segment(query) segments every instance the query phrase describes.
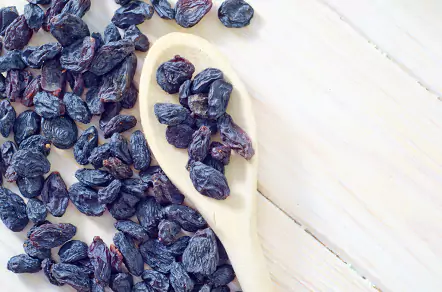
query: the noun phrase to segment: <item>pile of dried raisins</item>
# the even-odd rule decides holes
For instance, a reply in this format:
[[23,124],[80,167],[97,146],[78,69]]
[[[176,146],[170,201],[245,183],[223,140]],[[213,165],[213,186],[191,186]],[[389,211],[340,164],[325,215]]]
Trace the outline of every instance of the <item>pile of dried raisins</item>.
[[[196,68],[186,59],[180,56],[175,56],[174,58],[160,65],[157,71],[156,77],[158,85],[169,94],[179,93],[179,104],[169,103],[157,103],[153,108],[159,123],[167,125],[166,138],[169,143],[177,148],[188,148],[189,161],[187,167],[190,173],[190,177],[196,190],[203,195],[219,200],[224,200],[231,194],[225,174],[225,166],[230,163],[231,150],[233,150],[248,160],[252,158],[255,153],[251,139],[244,130],[234,123],[231,116],[226,112],[233,89],[232,85],[224,80],[224,74],[217,68],[207,68],[198,74],[191,80]],[[211,136],[219,132],[222,142],[211,141]]]
[[[114,0],[120,6],[102,35],[91,31],[82,18],[90,9],[92,0],[29,0],[21,16],[15,7],[0,8],[0,45],[8,51],[0,58],[0,134],[6,138],[13,134],[14,141],[7,141],[0,146],[0,181],[15,182],[24,198],[0,186],[0,219],[13,232],[23,231],[31,220],[33,224],[23,245],[25,253],[11,258],[6,267],[14,273],[35,273],[42,270],[50,283],[57,286],[68,285],[79,291],[102,291],[109,286],[113,291],[186,292],[229,292],[228,284],[234,280],[235,274],[221,243],[198,212],[184,205],[184,197],[158,166],[153,166],[147,142],[141,131],[132,132],[129,142],[120,134],[135,127],[138,121],[134,116],[121,114],[122,109],[133,109],[138,97],[138,91],[133,81],[137,66],[135,51],[148,51],[150,41],[136,26],[153,16],[154,10],[163,19],[174,19],[182,27],[193,27],[211,10],[212,0],[179,0],[174,8],[165,0],[152,0],[152,5],[137,0]],[[177,112],[169,105],[157,105],[155,109],[161,122],[168,124],[167,137],[169,142],[179,148],[189,148],[191,177],[197,188],[200,180],[206,179],[208,168],[219,177],[212,177],[212,187],[198,189],[203,194],[217,198],[224,198],[229,194],[227,182],[222,174],[229,161],[232,148],[249,160],[253,153],[250,140],[225,112],[232,88],[217,69],[207,69],[191,79],[195,68],[186,60],[178,57],[159,68],[159,82],[168,93],[180,93],[180,104]],[[115,227],[118,231],[109,247],[97,236],[90,245],[74,239],[78,228],[68,223],[54,224],[46,220],[48,216],[63,217],[70,202],[86,216],[101,216],[107,209],[116,220]],[[48,158],[52,148],[71,149],[78,164],[93,167],[80,169],[75,174],[78,182],[68,188],[60,174],[55,171],[46,176],[52,168]],[[226,27],[242,27],[248,25],[254,14],[252,7],[242,0],[225,0],[218,12],[219,19]],[[58,41],[33,47],[28,44],[34,33],[41,29],[49,33]],[[76,123],[89,124],[93,116],[100,116],[98,128],[92,125],[80,134]],[[210,132],[216,132],[219,127],[224,144],[217,142],[210,143]],[[13,105],[19,102],[30,109],[17,115]],[[109,141],[99,144],[99,130]],[[171,78],[169,71],[177,66],[179,74]],[[59,248],[57,262],[51,253]],[[135,284],[132,276],[141,277],[141,281]]]

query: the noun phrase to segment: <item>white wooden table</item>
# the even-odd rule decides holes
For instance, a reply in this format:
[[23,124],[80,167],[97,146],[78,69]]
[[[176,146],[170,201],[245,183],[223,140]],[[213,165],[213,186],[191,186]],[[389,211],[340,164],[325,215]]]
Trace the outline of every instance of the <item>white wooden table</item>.
[[[227,29],[218,22],[216,11],[222,1],[217,1],[209,15],[196,27],[186,30],[156,16],[141,26],[152,42],[169,32],[184,31],[202,36],[214,43],[226,54],[254,97],[260,137],[259,218],[260,233],[276,291],[442,291],[442,105],[439,100],[442,89],[442,2],[429,0],[279,0],[275,1],[249,0],[257,12],[252,25],[243,29]],[[23,252],[21,246],[26,234],[14,234],[0,224],[0,277],[3,291],[58,291],[41,279],[42,275],[13,275],[4,268],[9,257]],[[94,235],[100,235],[110,244],[113,235],[112,218],[108,215],[98,219],[82,216],[70,205],[66,216],[54,222],[74,222],[80,227],[77,238],[90,242]],[[85,18],[93,31],[103,31],[117,7],[113,0],[93,0],[93,7]],[[74,181],[75,163],[65,163],[73,157],[70,151],[53,150],[51,160],[70,186]],[[0,0],[0,6],[17,4],[21,10],[23,0]],[[43,32],[33,38],[33,44],[43,42]]]

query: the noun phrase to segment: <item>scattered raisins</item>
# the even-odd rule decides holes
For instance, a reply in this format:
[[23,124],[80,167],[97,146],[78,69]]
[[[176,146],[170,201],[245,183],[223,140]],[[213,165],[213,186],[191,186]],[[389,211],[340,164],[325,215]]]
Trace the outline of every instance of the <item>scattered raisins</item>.
[[203,195],[212,198],[219,200],[224,200],[230,195],[230,191],[227,180],[223,173],[215,169],[200,162],[192,162],[190,166],[190,177],[195,188],[199,192]]
[[178,0],[176,4],[175,10],[176,12],[175,17],[176,23],[185,28],[189,28],[194,26],[201,21],[204,16],[209,12],[212,7],[212,0]]
[[106,206],[98,202],[98,193],[93,189],[81,183],[75,183],[68,190],[70,199],[74,204],[80,212],[88,216],[100,216],[104,213]]
[[23,254],[12,257],[8,262],[7,265],[7,269],[13,272],[14,273],[36,273],[40,271],[41,269],[41,261],[40,259],[36,259],[31,257],[26,254]]
[[233,122],[232,117],[226,113],[218,119],[218,126],[221,136],[221,138],[225,145],[229,146],[229,147],[248,160],[254,156],[255,152],[250,138],[246,132]]
[[206,165],[222,173],[223,174],[225,174],[225,165],[221,162],[213,158],[213,157],[209,155],[201,162]]
[[75,73],[82,73],[86,72],[89,68],[94,58],[96,50],[96,41],[93,37],[89,37],[89,36],[84,38],[77,41],[71,45],[63,49],[60,59],[61,66],[65,69]]
[[68,149],[74,146],[77,140],[78,133],[78,129],[74,121],[68,116],[64,115],[56,118],[50,119],[43,119],[42,126],[42,132],[44,136],[51,140],[54,146],[60,149]]
[[217,119],[223,115],[226,111],[230,98],[233,88],[231,84],[222,80],[217,80],[211,84],[209,93],[208,98],[208,117],[211,119]]
[[146,3],[142,1],[132,1],[116,10],[116,11],[111,21],[118,27],[122,29],[126,29],[132,25],[137,25],[143,23],[147,19],[152,18],[154,11],[153,7]]
[[20,150],[35,150],[40,152],[46,156],[50,155],[51,146],[51,142],[46,137],[39,135],[35,135],[28,138],[21,143],[19,147]]
[[29,221],[26,210],[26,205],[21,197],[6,188],[0,187],[0,217],[5,226],[14,232],[20,232],[25,228]]
[[112,217],[113,217],[117,220],[123,220],[128,219],[135,215],[136,211],[135,207],[128,204],[125,199],[121,194],[114,202],[108,205],[109,212],[111,213]]
[[74,263],[84,259],[88,258],[88,248],[87,244],[81,241],[77,240],[71,240],[73,241],[66,242],[60,249],[58,253],[61,262],[64,263]]
[[209,152],[210,144],[211,132],[208,127],[202,126],[198,131],[194,132],[193,136],[188,149],[189,159],[197,161],[202,161],[205,159]]
[[121,103],[122,108],[127,109],[132,109],[135,105],[138,98],[138,94],[139,94],[138,90],[135,86],[133,82],[128,89],[122,94],[123,96]]
[[72,93],[66,93],[64,96],[63,101],[66,107],[67,114],[74,120],[80,122],[84,124],[88,124],[91,120],[92,119],[92,115],[89,110],[86,103],[81,99],[81,97],[76,95]]
[[243,0],[225,0],[221,5],[218,11],[218,16],[220,20],[226,27],[233,28],[239,28],[244,27],[250,24],[250,22],[254,15],[254,10],[248,3]]
[[5,88],[5,93],[8,98],[11,102],[15,101],[21,98],[26,88],[32,80],[34,78],[30,72],[23,70],[10,70],[7,74],[5,82],[6,90]]
[[24,15],[27,23],[30,29],[34,29],[32,30],[37,31],[42,27],[44,20],[44,18],[45,14],[43,10],[40,6],[33,4],[26,4],[24,8]]
[[44,178],[43,176],[37,176],[39,177],[29,178],[19,177],[17,180],[17,185],[19,189],[21,194],[26,198],[33,198],[39,196],[42,189],[43,188]]
[[125,39],[129,39],[130,40],[134,43],[135,49],[135,50],[143,52],[147,52],[149,50],[149,46],[150,44],[148,39],[146,35],[145,35],[140,31],[136,25],[133,25],[126,29],[124,36]]
[[113,244],[110,245],[111,263],[111,267],[112,273],[121,273],[122,271],[123,260],[123,256],[116,246]]
[[84,83],[86,88],[98,87],[100,85],[101,81],[101,76],[98,76],[93,73],[89,71],[83,73],[83,77]]
[[80,40],[90,35],[89,29],[86,23],[80,18],[72,14],[65,14],[63,13],[53,17],[50,21],[50,32],[58,41],[63,47],[67,47],[79,40]]
[[129,236],[141,242],[143,242],[149,239],[149,236],[146,230],[140,225],[130,220],[124,220],[120,221],[115,222],[115,228],[119,231],[120,231]]
[[156,76],[157,82],[162,89],[170,94],[174,94],[179,92],[180,86],[187,80],[191,80],[192,76],[195,71],[195,66],[186,59],[178,55],[172,59],[160,65],[157,71]]
[[204,94],[195,94],[188,97],[188,105],[190,109],[197,117],[204,118],[208,118],[208,96]]
[[223,73],[221,70],[214,68],[207,68],[196,75],[192,83],[191,92],[194,94],[209,93],[210,88],[212,83],[217,80],[222,79],[223,79]]
[[168,245],[172,244],[175,240],[176,236],[180,233],[181,229],[181,228],[176,222],[168,220],[163,220],[158,224],[159,233],[158,237],[161,242],[166,245]]
[[65,106],[63,102],[57,97],[47,92],[43,91],[36,94],[34,100],[35,108],[35,112],[41,116],[41,117],[49,119],[61,116],[65,113]]
[[101,170],[92,169],[88,169],[84,168],[85,169],[80,169],[76,171],[75,176],[80,182],[87,186],[92,187],[104,187],[109,185],[114,179],[108,172]]
[[52,266],[52,274],[55,279],[60,283],[66,284],[73,287],[75,289],[80,292],[90,292],[90,284],[89,275],[81,268],[77,266],[72,264],[59,263]]
[[57,263],[56,262],[49,258],[47,258],[43,260],[42,265],[43,271],[46,277],[51,284],[57,286],[63,286],[64,284],[57,281],[53,275],[52,272],[53,265]]
[[37,224],[42,222],[46,220],[47,214],[47,210],[45,205],[41,200],[34,198],[29,200],[28,200],[26,208],[28,217],[32,222]]
[[74,94],[80,96],[83,94],[85,86],[84,83],[83,74],[77,73],[73,73],[68,71],[66,77],[69,85],[71,89]]
[[25,177],[30,177],[28,178],[37,177],[43,175],[49,172],[50,168],[50,164],[48,160],[45,155],[38,151],[34,150],[18,150],[14,155],[12,159],[11,165],[17,174],[18,176]]
[[172,220],[176,222],[185,230],[191,232],[195,232],[200,229],[205,228],[207,224],[203,217],[195,210],[187,206],[181,205],[170,205],[165,208],[163,212],[167,219]]
[[25,253],[30,256],[38,259],[43,260],[51,257],[51,251],[50,249],[38,248],[32,245],[31,241],[28,239],[24,242],[23,246]]
[[104,136],[105,138],[109,138],[115,133],[121,133],[131,129],[137,124],[137,120],[134,116],[128,115],[117,115],[108,122],[105,127],[103,131],[104,131]]
[[5,33],[4,40],[3,38],[5,48],[10,51],[13,50],[20,50],[24,48],[29,42],[33,34],[33,30],[29,27],[26,21],[25,15],[23,15],[18,17],[6,28]]
[[130,273],[136,276],[141,276],[144,269],[144,265],[142,256],[140,252],[136,247],[132,239],[126,236],[121,231],[114,236],[113,240],[115,245],[123,256],[125,264]]
[[200,273],[204,275],[212,275],[216,271],[218,264],[219,260],[218,247],[215,235],[211,228],[205,228],[207,229],[197,231],[193,236],[190,241],[188,246],[185,251],[182,258],[184,268],[187,272],[194,273]]
[[50,23],[53,17],[54,17],[60,14],[65,6],[69,0],[52,0],[51,5],[46,11],[45,13],[45,17],[43,25],[43,29],[48,32],[50,31]]
[[69,196],[67,188],[65,183],[61,176],[58,172],[53,172],[48,176],[44,182],[43,188],[41,192],[41,196],[44,203],[45,203],[48,210],[53,216],[58,217],[63,216],[65,212],[68,205],[69,200]]
[[109,249],[100,237],[96,236],[93,240],[92,244],[90,246],[88,251],[88,255],[91,260],[91,262],[94,267],[94,272],[95,278],[100,284],[106,285],[109,283],[111,276],[111,257]]
[[190,237],[188,236],[184,236],[179,238],[175,241],[175,242],[168,246],[167,247],[168,251],[174,256],[177,257],[182,256],[189,243],[190,239]]
[[151,2],[154,8],[157,13],[161,18],[171,20],[175,18],[175,9],[172,8],[170,4],[167,0],[152,0]]
[[95,126],[91,126],[82,133],[78,139],[74,146],[74,157],[78,164],[83,165],[87,165],[89,162],[89,158],[92,152],[98,145],[98,132]]
[[134,44],[129,40],[125,40],[123,39],[121,40],[107,43],[100,48],[96,53],[93,61],[89,70],[96,75],[101,76],[109,72],[125,59],[129,55],[135,51]]
[[210,146],[210,153],[213,158],[221,162],[225,165],[228,165],[230,162],[231,152],[231,148],[219,142],[212,142]]
[[147,197],[141,201],[137,206],[137,217],[141,225],[145,228],[156,227],[163,217],[162,209],[160,205],[151,197]]
[[183,194],[177,189],[165,174],[161,172],[152,176],[154,196],[157,202],[161,204],[166,204],[170,203],[175,204],[182,204],[185,198]]
[[104,35],[104,41],[105,43],[114,42],[121,40],[121,35],[117,27],[112,23],[111,23],[105,28]]
[[76,233],[76,227],[71,224],[59,223],[61,224],[45,224],[41,225],[34,230],[30,235],[30,239],[33,245],[37,247],[49,249],[57,247],[62,245],[74,237]]
[[170,281],[171,285],[174,289],[174,291],[179,292],[190,292],[193,290],[194,286],[194,282],[184,268],[182,263],[179,263],[175,262],[171,265],[170,274]]
[[188,99],[191,94],[191,92],[192,80],[187,80],[180,86],[179,93],[179,101],[181,105],[187,108],[189,108],[188,101]]
[[1,102],[0,100],[0,132],[3,137],[7,138],[11,132],[13,128],[15,122],[16,116],[16,112],[15,110],[10,103],[10,102],[6,100],[2,100]]

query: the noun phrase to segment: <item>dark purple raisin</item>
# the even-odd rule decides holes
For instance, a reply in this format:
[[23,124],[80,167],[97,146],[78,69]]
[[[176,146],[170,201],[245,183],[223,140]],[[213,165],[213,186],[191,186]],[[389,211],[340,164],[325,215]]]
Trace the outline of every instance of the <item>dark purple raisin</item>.
[[103,75],[109,72],[124,60],[128,55],[132,54],[135,50],[134,44],[130,40],[126,40],[122,39],[123,40],[107,43],[100,48],[95,55],[95,57],[91,64],[90,71],[91,72],[99,76]]
[[110,204],[114,202],[117,198],[119,194],[122,185],[120,180],[113,180],[107,187],[103,188],[98,191],[98,197],[99,203],[106,204]]
[[26,64],[24,62],[22,58],[22,55],[20,51],[14,50],[16,51],[10,51],[0,57],[0,72],[5,72],[11,70],[21,70],[26,68]]
[[51,6],[47,9],[45,13],[45,17],[43,25],[43,29],[48,32],[50,31],[50,23],[53,17],[54,17],[60,14],[65,6],[69,0],[52,0]]
[[101,81],[101,77],[94,74],[94,73],[88,71],[84,73],[83,72],[83,76],[85,87],[88,88],[97,87],[100,85]]
[[98,193],[93,189],[81,183],[75,183],[68,190],[70,199],[74,204],[80,212],[88,216],[100,216],[104,213],[106,206],[98,202]]
[[87,36],[77,41],[71,45],[63,49],[60,59],[61,66],[65,69],[75,73],[82,73],[86,72],[89,68],[94,58],[96,49],[96,40],[92,37]]
[[107,74],[103,76],[103,82],[100,88],[99,95],[100,99],[105,102],[119,102],[123,100],[124,96],[130,88],[131,85],[134,78],[137,67],[137,58],[135,54],[131,54],[126,57],[124,61]]
[[125,264],[130,273],[136,276],[141,276],[144,269],[144,265],[142,256],[139,250],[137,249],[135,244],[132,239],[126,236],[121,231],[114,236],[113,240],[115,245],[123,256]]
[[5,48],[10,51],[13,50],[20,50],[24,48],[29,42],[33,35],[33,31],[28,25],[26,21],[25,15],[23,15],[18,17],[6,28],[5,32],[5,36],[3,40]]
[[30,137],[39,133],[40,129],[41,119],[39,115],[33,111],[29,110],[25,111],[18,115],[15,121],[13,129],[14,133],[14,137],[17,144],[20,144],[24,140]]
[[130,166],[121,161],[119,158],[113,157],[111,157],[103,161],[103,165],[106,170],[114,177],[118,179],[125,179],[129,178],[133,176],[133,172]]
[[133,162],[129,148],[129,144],[127,140],[119,133],[114,133],[111,138],[109,144],[112,156],[118,158],[126,164],[131,165]]
[[188,99],[191,94],[191,90],[192,82],[191,80],[187,80],[180,86],[179,93],[179,101],[181,105],[187,108],[189,107],[188,104]]
[[90,246],[88,251],[88,255],[91,260],[91,262],[94,267],[94,272],[95,278],[100,284],[106,285],[109,283],[111,276],[111,257],[109,249],[102,239],[96,235],[93,240],[92,244]]
[[34,4],[26,4],[24,8],[24,15],[27,23],[30,29],[32,29],[35,31],[37,31],[42,27],[44,19],[45,13],[43,9],[39,6]]
[[152,288],[145,283],[143,282],[139,282],[134,285],[132,289],[132,292],[153,292]]
[[78,267],[91,278],[93,277],[94,272],[94,268],[89,258],[88,257],[86,258],[78,261],[73,264],[76,265]]
[[154,8],[157,13],[161,18],[171,20],[175,18],[175,9],[172,8],[170,3],[166,0],[152,0],[151,2]]
[[195,188],[199,192],[203,195],[212,198],[219,200],[224,200],[230,195],[230,191],[227,180],[223,173],[213,168],[202,163],[202,162],[195,161],[191,162],[190,169],[190,177]]
[[117,27],[112,23],[111,23],[105,28],[104,33],[104,41],[105,43],[114,42],[121,40],[121,35]]
[[209,283],[213,285],[215,287],[219,287],[224,285],[228,285],[230,283],[234,280],[236,276],[233,267],[230,265],[221,265],[223,266],[219,266],[215,272],[209,276]]
[[51,249],[62,245],[74,237],[77,231],[75,225],[70,224],[59,223],[61,224],[45,224],[41,225],[34,230],[30,235],[30,239],[33,245],[37,247]]
[[116,246],[113,244],[110,245],[111,263],[111,267],[112,273],[121,273],[122,271],[123,260],[123,256]]
[[13,156],[18,149],[14,142],[10,141],[7,141],[2,144],[0,148],[1,154],[1,160],[0,158],[1,164],[1,170],[3,174],[7,170],[5,169],[11,165]]
[[230,98],[233,88],[231,84],[222,80],[217,80],[211,85],[208,100],[208,117],[211,119],[217,119],[223,115],[226,111]]
[[144,135],[141,131],[137,130],[138,131],[133,132],[130,139],[130,153],[133,159],[134,167],[137,170],[145,170],[150,167],[151,159],[151,154],[149,149]]
[[246,132],[236,124],[233,121],[231,116],[226,113],[218,119],[218,127],[220,132],[221,138],[225,145],[229,146],[229,147],[248,160],[254,156],[255,152],[250,138]]
[[210,146],[210,153],[213,158],[221,162],[225,165],[228,165],[230,162],[231,152],[231,148],[219,142],[212,142]]
[[43,119],[42,126],[42,132],[44,136],[51,140],[54,146],[60,149],[68,149],[74,146],[77,140],[78,133],[78,129],[74,121],[70,117],[66,115],[51,119]]
[[138,90],[135,86],[133,82],[128,89],[124,92],[122,93],[123,97],[121,101],[121,106],[125,109],[132,109],[135,105],[137,101],[139,92],[138,91]]
[[154,174],[162,172],[162,170],[160,166],[150,166],[148,169],[140,172],[140,178],[150,186],[153,186],[153,176]]
[[176,236],[180,233],[181,229],[181,228],[176,222],[168,220],[163,220],[158,224],[159,233],[158,237],[160,241],[161,242],[166,245],[168,245],[172,244],[175,240]]
[[168,251],[174,256],[177,257],[182,256],[182,255],[187,247],[190,240],[190,237],[188,236],[183,236],[178,239],[173,243],[171,245],[167,246]]
[[45,205],[41,200],[34,198],[33,199],[29,199],[26,206],[27,214],[28,217],[32,222],[37,224],[42,222],[46,220],[47,214],[47,210]]
[[38,259],[43,260],[51,257],[51,251],[50,249],[38,248],[32,245],[31,241],[28,239],[24,242],[23,246],[25,253],[30,256]]
[[142,256],[146,264],[147,264],[153,269],[162,273],[167,273],[170,271],[172,263],[175,263],[175,258],[167,249],[162,243],[157,240],[149,240],[140,245],[139,249]]
[[128,178],[130,179],[126,179],[122,180],[121,192],[139,197],[139,198],[144,197],[149,187],[149,185],[142,180],[137,178]]
[[223,2],[218,11],[218,16],[220,20],[226,27],[233,28],[239,28],[244,27],[250,24],[250,22],[254,15],[254,10],[248,3],[243,0],[227,0]]
[[89,158],[92,152],[98,145],[98,132],[95,126],[91,126],[82,133],[78,139],[74,146],[74,151],[73,149],[75,159],[79,165],[87,165],[89,162]]
[[40,176],[33,178],[29,178],[19,177],[17,181],[17,185],[22,195],[27,198],[33,198],[39,196],[43,187],[44,180],[44,176]]
[[103,102],[99,97],[98,92],[99,94],[99,88],[97,87],[94,87],[90,88],[86,95],[86,102],[90,112],[94,115],[100,115],[104,112],[105,108],[105,104]]
[[195,94],[188,97],[188,104],[190,109],[197,117],[204,118],[208,118],[208,99],[207,95],[203,94]]
[[35,150],[40,152],[46,156],[50,155],[51,146],[51,142],[46,137],[39,135],[35,135],[28,138],[21,143],[19,149],[22,150]]
[[222,173],[223,174],[225,174],[225,165],[221,162],[217,160],[216,160],[210,155],[209,155],[201,162],[206,165]]
[[147,197],[141,201],[137,206],[137,217],[141,225],[145,228],[156,227],[163,217],[162,207],[156,202],[154,198],[150,197]]
[[190,142],[188,150],[189,158],[192,160],[198,161],[202,161],[205,159],[209,152],[211,135],[211,131],[206,126],[202,126],[199,130],[194,133],[192,137],[192,141]]
[[169,144],[173,145],[177,148],[186,149],[189,145],[192,140],[192,137],[195,131],[190,126],[183,124],[178,124],[180,125],[172,126],[168,126],[166,132],[166,138]]
[[165,124],[170,126],[174,126],[182,123],[189,117],[190,113],[187,109],[182,106],[178,104],[166,103],[156,103],[154,106],[154,112],[158,120],[161,124]]
[[135,215],[136,211],[135,207],[128,204],[123,196],[120,195],[115,201],[107,206],[112,216],[113,217],[117,220],[123,220],[128,219]]
[[124,36],[125,39],[129,39],[130,40],[134,43],[135,49],[135,50],[143,52],[147,52],[149,50],[149,46],[150,44],[148,39],[146,35],[145,35],[140,31],[136,25],[133,25],[126,29]]
[[104,111],[101,116],[99,123],[100,129],[104,130],[109,121],[113,118],[119,114],[122,108],[121,103],[117,102],[115,103],[105,103],[104,106]]
[[212,0],[178,0],[176,4],[175,11],[176,11],[175,18],[176,22],[181,26],[185,28],[189,28],[194,26],[209,12],[212,7]]
[[62,69],[60,62],[56,58],[51,60],[45,61],[42,67],[41,76],[41,83],[42,89],[53,94],[58,97],[62,97],[65,89],[66,81],[66,70]]
[[179,292],[190,292],[193,290],[194,284],[193,280],[191,278],[184,268],[182,263],[179,263],[175,262],[171,265],[170,274],[170,281],[171,285],[174,289],[174,291]]
[[35,108],[35,112],[41,116],[41,117],[49,119],[61,116],[65,113],[65,106],[63,102],[57,97],[47,92],[43,91],[36,94],[34,100]]
[[224,78],[223,73],[221,70],[214,68],[207,68],[195,76],[195,77],[192,83],[191,92],[194,94],[209,93],[210,88],[212,83],[217,80],[222,79]]
[[80,96],[83,94],[85,86],[84,87],[84,83],[83,74],[77,73],[73,73],[68,71],[66,75],[67,80],[72,92],[76,95]]
[[13,272],[14,273],[36,273],[40,271],[41,269],[41,261],[42,260],[33,258],[25,254],[21,254],[13,257],[8,261],[7,265],[7,269]]
[[115,292],[132,292],[133,284],[133,279],[132,275],[124,273],[113,274],[110,280],[109,287]]
[[10,103],[10,102],[6,100],[2,100],[1,102],[0,100],[0,132],[3,137],[7,138],[11,132],[13,128],[15,122],[16,116],[16,112],[15,110]]
[[204,275],[211,275],[215,272],[218,265],[219,260],[218,247],[215,235],[211,228],[206,228],[206,229],[198,231],[193,236],[190,241],[188,246],[185,251],[182,258],[183,265],[187,272],[192,273],[200,273]]
[[216,288],[215,288],[210,291],[212,292],[230,292],[230,288],[227,286],[221,286]]
[[55,278],[52,273],[52,268],[55,263],[56,265],[56,262],[49,258],[47,258],[43,260],[42,264],[42,268],[45,275],[48,280],[52,285],[59,286],[63,286],[64,284],[58,282]]
[[78,169],[75,173],[75,177],[82,183],[87,186],[92,187],[104,187],[110,184],[114,179],[111,174],[105,171],[101,170],[93,169],[88,169],[84,168],[82,169]]
[[168,292],[170,287],[169,278],[165,275],[161,273],[154,270],[145,270],[142,275],[142,278],[144,282],[152,288],[154,292]]
[[92,115],[89,110],[86,103],[85,103],[81,97],[76,95],[72,93],[66,93],[64,96],[63,101],[66,107],[67,114],[74,120],[80,122],[84,124],[88,124],[91,120],[92,119]]
[[91,0],[70,0],[63,9],[61,13],[67,13],[75,15],[78,17],[82,18],[86,13],[86,12],[90,10],[91,4]]
[[40,46],[32,47],[27,47],[23,52],[23,59],[26,64],[30,67],[36,69],[40,69],[45,61],[51,60],[58,56],[62,49],[61,45],[57,41],[52,43],[48,43]]
[[0,187],[0,217],[5,226],[14,232],[20,232],[25,228],[29,221],[26,210],[26,205],[21,197],[6,188]]
[[79,40],[80,40],[90,35],[89,29],[86,23],[82,19],[77,16],[70,14],[60,14],[53,17],[50,21],[50,31],[54,38],[58,40],[63,47],[67,47]]
[[191,80],[192,76],[195,71],[195,66],[186,59],[178,55],[172,59],[160,65],[157,71],[156,76],[157,82],[162,89],[170,94],[174,94],[179,92],[180,86],[187,80]]
[[29,239],[31,234],[40,226],[46,224],[50,224],[52,223],[47,220],[46,220],[43,222],[38,224],[34,224],[29,230],[27,233],[27,238]]
[[106,138],[110,138],[114,133],[121,133],[131,129],[136,126],[137,122],[137,120],[134,116],[128,115],[117,115],[108,122],[103,130],[105,139]]
[[74,263],[81,260],[88,258],[88,248],[87,244],[81,241],[77,240],[71,240],[73,241],[66,242],[60,249],[58,253],[61,262],[66,263]]
[[50,164],[48,160],[45,155],[38,151],[34,150],[18,150],[14,155],[12,159],[11,165],[19,177],[25,177],[30,177],[28,178],[37,177],[43,175],[49,172],[50,168]]
[[170,203],[175,204],[182,204],[185,198],[183,194],[177,189],[165,174],[163,172],[152,175],[153,186],[153,190],[154,196],[157,202],[161,204],[166,204]]
[[89,275],[81,268],[75,265],[62,263],[52,265],[52,274],[56,280],[60,283],[67,284],[75,289],[79,292],[90,292],[90,282]]
[[41,192],[41,196],[44,203],[45,203],[48,210],[53,216],[58,217],[63,216],[65,212],[69,202],[69,196],[67,188],[65,183],[61,176],[58,172],[53,172],[48,176],[44,182],[43,188]]
[[117,230],[122,232],[138,241],[143,242],[149,239],[149,236],[146,230],[140,225],[130,220],[124,220],[122,221],[118,221],[115,223],[115,227]]
[[14,20],[19,17],[19,14],[15,6],[11,6],[9,7],[4,7],[0,9],[0,33],[3,37],[5,32],[5,31]]
[[103,161],[107,159],[111,156],[110,147],[108,143],[99,146],[94,149],[89,157],[89,162],[97,169],[103,167]]
[[132,1],[116,10],[114,15],[112,21],[116,26],[122,29],[126,29],[132,25],[137,25],[143,23],[147,19],[152,18],[154,11],[153,7],[146,3],[142,1]]
[[5,88],[5,93],[8,98],[11,102],[15,101],[21,98],[26,88],[32,80],[33,78],[32,74],[27,71],[21,70],[10,70],[7,74],[5,82],[6,90]]
[[171,205],[164,208],[164,214],[167,219],[172,220],[176,222],[185,230],[191,232],[195,232],[200,229],[205,228],[207,224],[203,217],[198,212],[191,208],[187,206],[181,205]]
[[41,76],[38,76],[32,80],[25,89],[23,93],[22,100],[21,99],[22,104],[28,107],[32,107],[34,104],[34,99],[37,94],[38,93],[42,91],[41,84]]

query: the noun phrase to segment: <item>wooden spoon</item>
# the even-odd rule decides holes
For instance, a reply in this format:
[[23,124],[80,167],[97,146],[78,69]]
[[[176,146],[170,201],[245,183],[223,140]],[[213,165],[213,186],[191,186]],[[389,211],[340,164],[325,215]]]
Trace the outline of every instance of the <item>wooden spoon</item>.
[[169,95],[158,86],[156,79],[156,71],[162,63],[171,59],[176,55],[180,55],[194,64],[196,68],[196,73],[210,67],[217,68],[223,71],[225,79],[232,84],[234,88],[227,111],[233,118],[250,136],[257,151],[257,135],[251,99],[248,94],[245,87],[223,56],[207,41],[194,35],[179,33],[171,33],[159,39],[149,51],[141,76],[140,87],[140,111],[143,128],[151,149],[158,162],[167,175],[204,217],[223,243],[233,265],[242,288],[246,292],[273,292],[272,284],[267,270],[256,227],[256,199],[258,154],[248,161],[238,155],[232,155],[231,163],[226,167],[226,174],[231,190],[231,196],[223,201],[207,198],[196,191],[190,179],[189,174],[185,167],[188,160],[187,150],[178,150],[167,142],[165,138],[166,127],[158,122],[154,113],[154,105],[159,102],[169,102],[178,103],[178,95]]

